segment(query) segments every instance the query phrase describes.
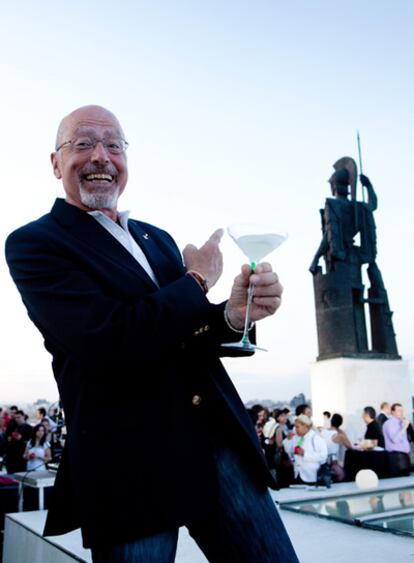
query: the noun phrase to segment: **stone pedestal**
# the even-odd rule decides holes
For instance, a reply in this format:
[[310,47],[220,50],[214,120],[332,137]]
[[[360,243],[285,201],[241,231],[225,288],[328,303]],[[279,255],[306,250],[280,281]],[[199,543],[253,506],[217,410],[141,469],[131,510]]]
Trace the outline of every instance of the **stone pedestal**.
[[365,359],[349,358],[336,358],[313,363],[311,369],[311,393],[314,424],[322,425],[322,412],[326,410],[341,414],[344,418],[343,428],[347,433],[352,443],[363,437],[366,427],[362,419],[362,411],[365,406],[373,406],[378,413],[380,403],[387,400],[390,404],[397,402],[403,405],[406,416],[411,420],[412,410],[411,388],[408,362],[403,360]]

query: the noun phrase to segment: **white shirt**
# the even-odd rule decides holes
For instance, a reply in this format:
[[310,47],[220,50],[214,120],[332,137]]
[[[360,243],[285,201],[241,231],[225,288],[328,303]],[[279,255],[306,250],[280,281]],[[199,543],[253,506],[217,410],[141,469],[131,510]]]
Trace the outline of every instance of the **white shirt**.
[[94,210],[87,213],[92,216],[130,253],[145,270],[155,284],[159,287],[159,284],[151,267],[144,253],[130,233],[128,226],[129,211],[118,212],[118,218],[121,226],[115,222],[102,212],[98,210]]
[[311,428],[305,435],[303,443],[300,447],[304,450],[304,456],[294,455],[294,450],[301,437],[296,435],[290,439],[286,438],[283,442],[284,449],[294,462],[294,468],[295,478],[299,475],[302,480],[307,483],[314,483],[317,479],[317,471],[321,464],[326,462],[328,453],[326,443],[324,439]]
[[27,460],[27,471],[32,471],[36,470],[40,471],[42,470],[46,470],[46,466],[43,460],[46,454],[46,450],[50,448],[50,445],[46,440],[42,446],[33,446],[31,441],[29,441],[27,446],[28,454],[33,454],[37,457]]
[[332,456],[332,459],[338,460],[339,447],[339,443],[335,443],[333,440],[338,433],[336,430],[326,429],[327,428],[322,428],[320,433],[321,437],[327,442],[328,455]]

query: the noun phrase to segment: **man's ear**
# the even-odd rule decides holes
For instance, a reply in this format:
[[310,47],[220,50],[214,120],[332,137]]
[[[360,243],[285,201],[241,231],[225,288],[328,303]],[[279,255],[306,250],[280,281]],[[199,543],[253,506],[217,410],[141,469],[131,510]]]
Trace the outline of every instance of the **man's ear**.
[[61,179],[62,177],[58,160],[57,154],[58,153],[54,152],[52,153],[51,153],[50,157],[53,169],[54,174],[57,179]]

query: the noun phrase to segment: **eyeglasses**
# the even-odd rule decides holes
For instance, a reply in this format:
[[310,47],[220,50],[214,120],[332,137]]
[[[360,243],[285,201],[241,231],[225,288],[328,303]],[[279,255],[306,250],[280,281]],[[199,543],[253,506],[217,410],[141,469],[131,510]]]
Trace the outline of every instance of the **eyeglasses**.
[[69,145],[71,150],[78,153],[91,151],[95,149],[97,143],[101,142],[106,151],[112,154],[120,154],[128,148],[128,142],[120,138],[97,139],[86,137],[75,138],[64,142],[55,149],[57,153],[62,147]]

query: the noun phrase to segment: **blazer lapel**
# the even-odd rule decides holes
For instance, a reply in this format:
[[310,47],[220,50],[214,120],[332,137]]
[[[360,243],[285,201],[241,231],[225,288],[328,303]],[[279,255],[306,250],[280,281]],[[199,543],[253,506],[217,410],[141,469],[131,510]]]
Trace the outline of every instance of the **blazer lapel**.
[[180,276],[183,272],[182,264],[177,265],[177,260],[163,252],[163,248],[159,241],[155,239],[152,232],[150,232],[138,222],[129,220],[128,225],[131,234],[144,253],[150,264],[161,287],[166,285]]
[[80,244],[88,246],[96,251],[99,255],[103,255],[125,268],[137,276],[153,290],[157,287],[143,268],[127,250],[103,227],[92,217],[85,212],[72,205],[68,204],[63,200],[57,199],[51,211],[52,215],[64,226],[70,230],[71,235],[77,239]]

